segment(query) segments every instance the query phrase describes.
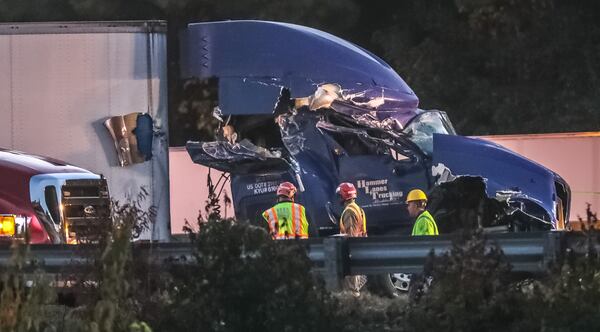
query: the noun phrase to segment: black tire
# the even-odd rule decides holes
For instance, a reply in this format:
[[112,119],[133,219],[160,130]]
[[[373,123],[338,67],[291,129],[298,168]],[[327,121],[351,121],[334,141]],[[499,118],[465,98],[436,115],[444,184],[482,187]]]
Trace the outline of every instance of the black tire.
[[410,288],[410,279],[406,280],[407,274],[402,274],[405,278],[399,278],[398,274],[384,274],[378,275],[370,276],[369,280],[370,286],[371,291],[378,294],[386,297],[393,298],[400,296],[407,293]]
[[[393,274],[386,274],[370,276],[369,283],[369,287],[371,291],[382,296],[393,298],[407,294],[410,287],[410,274],[406,274],[400,272],[396,274],[402,274],[406,278],[399,278]],[[397,236],[401,235],[403,236],[410,235],[411,228],[398,228],[386,230],[382,235]],[[408,280],[398,280],[401,279],[405,279],[408,278]]]

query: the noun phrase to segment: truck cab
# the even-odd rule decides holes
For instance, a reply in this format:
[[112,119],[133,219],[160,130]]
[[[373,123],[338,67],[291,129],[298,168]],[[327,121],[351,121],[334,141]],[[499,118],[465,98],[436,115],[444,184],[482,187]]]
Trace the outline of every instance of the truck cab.
[[0,149],[0,217],[2,224],[0,231],[0,242],[9,242],[15,240],[27,241],[33,244],[59,244],[76,243],[93,239],[108,226],[110,201],[106,179],[99,175],[55,159],[23,153],[19,151]]
[[312,236],[335,234],[342,206],[334,190],[340,182],[352,182],[358,190],[357,203],[366,211],[369,234],[407,233],[413,223],[404,206],[405,196],[412,189],[422,189],[430,194],[429,210],[441,221],[441,232],[450,232],[466,226],[491,228],[500,226],[509,231],[563,229],[568,218],[570,191],[565,181],[552,171],[491,142],[457,135],[446,112],[419,109],[417,96],[396,72],[380,58],[357,46],[321,31],[284,23],[255,21],[230,21],[195,24],[188,27],[182,61],[184,76],[212,86],[218,93],[214,114],[220,123],[215,140],[188,142],[187,149],[194,162],[230,173],[233,200],[237,219],[261,222],[260,214],[274,203],[276,186],[283,181],[294,182],[299,189],[296,200],[306,207]]

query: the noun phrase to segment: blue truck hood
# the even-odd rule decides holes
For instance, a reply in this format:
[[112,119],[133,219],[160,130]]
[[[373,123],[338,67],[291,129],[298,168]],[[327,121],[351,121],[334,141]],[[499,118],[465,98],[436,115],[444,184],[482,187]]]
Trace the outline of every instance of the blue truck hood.
[[224,115],[272,114],[282,88],[290,89],[292,98],[306,97],[313,94],[321,83],[336,83],[348,93],[365,93],[366,98],[376,95],[386,95],[386,104],[380,110],[393,117],[410,118],[417,112],[418,98],[411,89],[395,71],[381,59],[358,46],[327,33],[315,29],[286,23],[258,21],[227,21],[190,24],[182,36],[181,63],[182,77],[187,78],[218,78],[219,108]]
[[433,165],[443,164],[450,169],[453,175],[469,175],[480,176],[486,179],[488,197],[495,197],[497,191],[508,190],[520,191],[524,195],[535,201],[547,211],[551,217],[555,218],[554,210],[555,194],[555,180],[557,176],[554,172],[528,159],[497,144],[481,139],[450,135],[434,134],[434,142]]

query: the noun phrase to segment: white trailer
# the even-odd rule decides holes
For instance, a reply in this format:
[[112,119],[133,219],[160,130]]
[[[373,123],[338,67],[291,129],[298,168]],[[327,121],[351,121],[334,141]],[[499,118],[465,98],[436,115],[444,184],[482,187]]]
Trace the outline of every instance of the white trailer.
[[[3,125],[0,131],[0,147],[54,157],[103,175],[107,178],[111,196],[121,201],[135,196],[143,185],[149,192],[147,204],[157,207],[157,222],[143,238],[164,241],[169,239],[168,129],[167,88],[166,22],[160,21],[130,22],[32,23],[0,24],[0,121]],[[102,124],[108,117],[146,111],[154,119],[153,158],[143,163],[120,167],[113,140]]]

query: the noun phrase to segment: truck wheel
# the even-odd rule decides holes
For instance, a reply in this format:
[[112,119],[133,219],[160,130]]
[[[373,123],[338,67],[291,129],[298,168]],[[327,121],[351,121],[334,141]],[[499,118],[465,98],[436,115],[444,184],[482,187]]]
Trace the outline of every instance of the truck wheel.
[[388,297],[392,298],[397,297],[408,292],[410,288],[410,281],[411,275],[403,273],[394,273],[390,274],[386,274],[373,276],[374,281],[372,287],[375,292]]

